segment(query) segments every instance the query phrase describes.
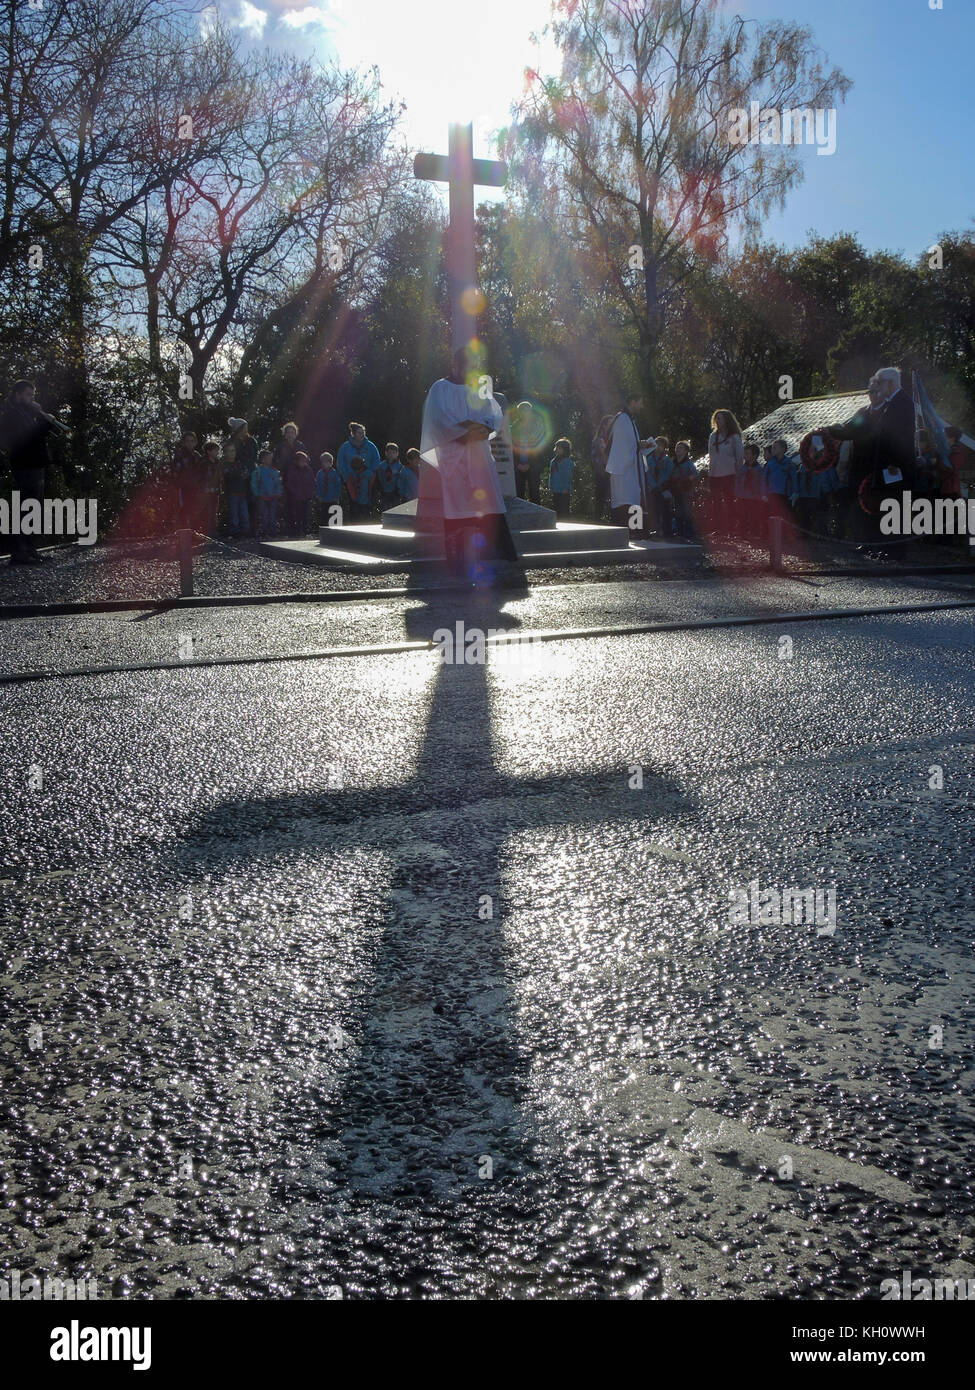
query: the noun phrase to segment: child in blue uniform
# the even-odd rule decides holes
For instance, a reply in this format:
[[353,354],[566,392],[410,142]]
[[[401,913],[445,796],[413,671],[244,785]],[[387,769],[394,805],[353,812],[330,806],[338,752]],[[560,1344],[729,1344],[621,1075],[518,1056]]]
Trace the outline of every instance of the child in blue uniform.
[[375,475],[362,458],[356,456],[351,460],[345,486],[352,520],[361,522],[367,519],[373,495]]
[[342,501],[342,490],[341,479],[332,454],[326,451],[320,454],[320,466],[315,479],[316,498],[319,505],[319,524],[328,526],[330,518],[336,515],[331,509],[337,506],[341,509]]
[[794,460],[788,456],[787,440],[779,438],[772,443],[770,455],[764,467],[766,493],[768,497],[778,496],[787,499],[794,493],[796,485],[795,474],[796,468]]
[[674,447],[674,467],[669,482],[669,489],[673,497],[675,531],[678,538],[690,542],[696,537],[692,518],[693,510],[694,492],[699,476],[692,459],[690,440],[677,441]]
[[759,446],[753,443],[743,445],[743,464],[736,469],[734,487],[740,534],[749,540],[763,540],[765,530],[766,493],[763,467],[759,464]]
[[791,519],[792,513],[790,500],[796,490],[796,465],[794,460],[787,455],[788,445],[785,439],[779,438],[770,447],[770,454],[763,468],[767,503],[767,513],[769,518],[776,516],[785,521]]
[[403,467],[398,478],[399,501],[403,502],[415,499],[418,495],[419,477],[419,469],[421,460],[420,451],[416,448],[410,448],[406,454]]
[[664,436],[659,436],[654,439],[654,448],[645,458],[648,492],[655,515],[656,527],[661,535],[668,537],[672,534],[673,504],[673,495],[670,484],[674,470],[674,461],[669,454],[669,439]]
[[561,438],[555,441],[554,453],[549,465],[549,485],[553,500],[553,505],[558,519],[568,519],[570,508],[570,498],[573,463],[571,456],[571,442],[566,438]]
[[260,452],[251,480],[251,489],[257,503],[257,534],[264,537],[276,535],[278,506],[283,492],[283,485],[281,475],[273,463],[273,453],[269,448]]
[[385,450],[385,457],[376,474],[376,485],[375,498],[381,513],[400,502],[398,485],[399,476],[402,471],[402,466],[399,460],[399,446],[394,443],[387,443]]

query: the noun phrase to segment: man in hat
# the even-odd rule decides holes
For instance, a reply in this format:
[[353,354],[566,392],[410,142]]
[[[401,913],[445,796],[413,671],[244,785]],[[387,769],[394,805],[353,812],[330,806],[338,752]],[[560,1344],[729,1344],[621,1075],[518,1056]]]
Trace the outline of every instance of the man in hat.
[[247,421],[240,417],[229,417],[228,422],[229,437],[228,442],[233,443],[235,447],[236,460],[251,473],[256,465],[259,451],[257,441],[249,434]]

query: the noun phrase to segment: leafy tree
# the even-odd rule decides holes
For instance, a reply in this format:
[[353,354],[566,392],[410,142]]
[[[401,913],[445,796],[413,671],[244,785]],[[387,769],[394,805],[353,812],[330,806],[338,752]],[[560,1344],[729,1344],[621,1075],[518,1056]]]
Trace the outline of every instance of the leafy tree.
[[562,72],[554,78],[529,73],[530,86],[504,142],[515,176],[514,195],[558,222],[584,257],[594,261],[635,330],[644,388],[652,394],[655,362],[666,317],[698,261],[717,258],[733,228],[753,229],[801,177],[801,162],[792,146],[770,143],[736,143],[738,114],[754,101],[773,111],[833,107],[851,85],[837,68],[828,69],[807,28],[783,21],[760,24],[720,15],[718,0],[555,0],[550,31],[562,51]]

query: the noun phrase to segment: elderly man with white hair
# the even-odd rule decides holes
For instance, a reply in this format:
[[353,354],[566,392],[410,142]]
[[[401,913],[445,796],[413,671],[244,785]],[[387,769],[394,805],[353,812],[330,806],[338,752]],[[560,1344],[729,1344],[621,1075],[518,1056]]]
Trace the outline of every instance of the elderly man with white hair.
[[881,390],[881,408],[877,425],[877,463],[881,473],[879,481],[882,486],[909,485],[913,478],[915,454],[915,412],[913,400],[901,387],[901,372],[897,368],[889,367],[876,371],[874,378]]
[[886,497],[899,498],[913,480],[915,452],[915,415],[913,401],[901,387],[901,372],[893,367],[879,369],[871,378],[868,388],[869,408],[860,411],[844,424],[829,427],[825,432],[838,440],[852,440],[854,452],[849,475],[849,498],[854,527],[857,531],[865,521],[856,504],[860,486],[865,478],[870,478],[870,490],[875,508]]

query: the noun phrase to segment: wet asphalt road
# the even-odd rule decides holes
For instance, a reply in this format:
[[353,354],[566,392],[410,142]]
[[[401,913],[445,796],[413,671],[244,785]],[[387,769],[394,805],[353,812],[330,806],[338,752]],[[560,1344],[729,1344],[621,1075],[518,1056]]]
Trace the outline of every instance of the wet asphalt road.
[[[60,679],[0,689],[6,784],[0,958],[2,1085],[0,1268],[98,1279],[100,1297],[524,1297],[877,1297],[883,1277],[974,1275],[972,849],[975,802],[975,644],[971,611],[550,643],[502,664],[441,666],[432,652]],[[473,627],[583,625],[596,620],[592,590],[563,591],[558,615],[528,599],[372,605],[354,610],[241,610],[193,617],[222,651],[286,650],[306,622],[332,624],[307,644],[427,638],[448,612]],[[2,628],[8,670],[45,651],[43,665],[170,656],[181,614],[142,622],[130,615]],[[731,924],[728,892],[757,878],[763,886],[837,889],[836,933],[805,923]],[[873,600],[930,601],[930,587],[870,584]],[[789,597],[761,587],[743,592],[728,611],[781,606]],[[688,584],[680,599],[690,617],[719,601]],[[599,596],[622,614],[633,601],[623,584]]]

